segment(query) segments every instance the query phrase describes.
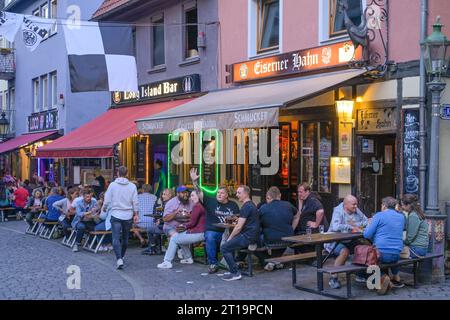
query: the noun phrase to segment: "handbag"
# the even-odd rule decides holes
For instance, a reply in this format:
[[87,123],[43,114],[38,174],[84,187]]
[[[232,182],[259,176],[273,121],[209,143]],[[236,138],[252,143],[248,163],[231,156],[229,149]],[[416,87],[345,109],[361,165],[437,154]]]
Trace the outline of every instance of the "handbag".
[[354,249],[353,264],[363,265],[368,266],[374,265],[378,265],[378,262],[381,255],[378,249],[377,249],[372,245],[357,245]]
[[410,250],[409,246],[404,245],[403,249],[400,254],[400,258],[403,259],[409,259],[410,257]]

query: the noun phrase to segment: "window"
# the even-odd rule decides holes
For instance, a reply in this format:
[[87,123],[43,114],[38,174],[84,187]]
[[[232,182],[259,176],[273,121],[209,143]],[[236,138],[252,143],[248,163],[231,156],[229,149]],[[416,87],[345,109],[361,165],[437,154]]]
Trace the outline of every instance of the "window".
[[48,3],[45,3],[45,4],[41,6],[41,17],[44,18],[49,18],[49,8]]
[[57,105],[57,75],[58,74],[54,73],[51,76],[51,105],[52,107],[56,107]]
[[46,76],[42,77],[42,104],[43,110],[47,110],[48,108],[48,78],[49,77]]
[[39,112],[39,79],[34,79],[33,82],[33,111],[35,112]]
[[[340,11],[339,0],[329,0],[329,25],[330,29],[329,31],[330,37],[346,34],[345,20],[344,13]],[[348,0],[349,9],[348,10],[348,17],[355,25],[359,25],[361,22],[362,9],[362,5],[361,0]]]
[[32,13],[33,16],[35,16],[39,17],[40,15],[40,11],[38,7],[37,9],[35,9]]
[[[57,0],[51,0],[50,5],[51,5],[51,9],[50,16],[52,19],[57,19]],[[52,34],[56,33],[57,31],[57,23],[55,23],[52,28],[51,33]]]
[[9,110],[14,110],[15,108],[15,88],[11,88],[10,95],[10,99]]
[[279,49],[279,39],[280,19],[279,0],[259,0],[258,7],[258,53],[267,51]]
[[197,22],[198,24],[197,8],[195,7],[186,11],[185,12],[185,22],[186,26],[185,27],[185,58],[192,58],[198,56],[197,37],[198,31],[198,27]]
[[157,66],[165,64],[165,49],[164,26],[164,17],[152,21],[153,26],[152,29],[152,66]]

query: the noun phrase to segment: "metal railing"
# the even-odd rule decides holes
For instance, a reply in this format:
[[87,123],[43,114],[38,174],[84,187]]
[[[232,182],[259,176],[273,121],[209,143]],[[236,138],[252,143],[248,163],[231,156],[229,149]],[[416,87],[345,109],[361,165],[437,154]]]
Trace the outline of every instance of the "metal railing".
[[14,49],[8,48],[0,48],[0,80],[9,80],[14,79],[15,75],[16,68],[15,61],[15,53]]

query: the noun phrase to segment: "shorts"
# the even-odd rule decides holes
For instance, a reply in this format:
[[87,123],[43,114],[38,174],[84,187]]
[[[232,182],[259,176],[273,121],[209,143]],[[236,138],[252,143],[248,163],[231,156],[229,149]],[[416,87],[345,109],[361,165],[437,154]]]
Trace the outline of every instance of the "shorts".
[[335,256],[339,256],[341,252],[344,248],[346,248],[350,251],[350,255],[354,253],[354,248],[358,245],[359,245],[358,241],[351,241],[349,242],[342,242],[338,244],[333,252],[334,257]]

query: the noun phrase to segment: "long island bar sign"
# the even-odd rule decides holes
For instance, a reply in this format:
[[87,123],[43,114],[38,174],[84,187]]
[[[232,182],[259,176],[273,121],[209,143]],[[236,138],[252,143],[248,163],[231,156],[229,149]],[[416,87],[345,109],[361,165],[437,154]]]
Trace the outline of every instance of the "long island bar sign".
[[353,44],[349,41],[329,45],[286,53],[265,58],[257,59],[239,63],[233,64],[232,71],[233,82],[242,82],[292,74],[296,74],[330,68],[344,66],[353,60],[362,60],[362,48],[360,47],[355,51]]
[[151,83],[139,86],[138,92],[121,92],[117,91],[112,93],[112,103],[116,106],[139,102],[142,102],[157,99],[174,96],[201,92],[200,74],[193,74],[187,76]]

